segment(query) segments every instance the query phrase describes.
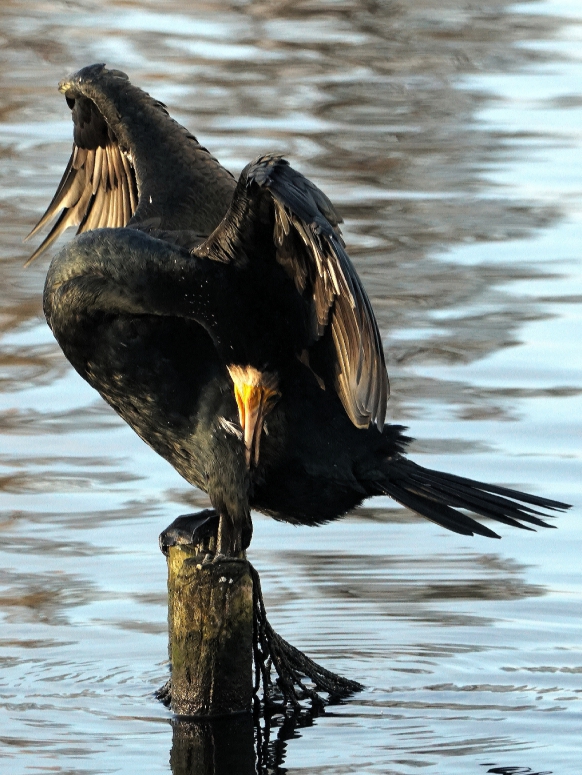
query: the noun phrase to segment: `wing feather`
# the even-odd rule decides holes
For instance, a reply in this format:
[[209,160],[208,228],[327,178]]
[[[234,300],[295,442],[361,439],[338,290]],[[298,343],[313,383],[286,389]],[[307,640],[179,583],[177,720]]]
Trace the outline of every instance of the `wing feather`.
[[[373,311],[367,295],[346,251],[338,227],[340,220],[326,196],[309,181],[290,167],[284,160],[277,157],[265,157],[257,163],[270,166],[271,172],[265,179],[265,183],[276,200],[276,209],[283,209],[288,220],[299,234],[306,250],[302,256],[289,250],[284,257],[284,264],[295,275],[302,278],[307,274],[310,280],[309,287],[316,320],[314,335],[320,339],[330,325],[337,359],[335,387],[350,418],[357,427],[367,427],[371,422],[382,428],[384,424],[389,390],[382,343]],[[305,271],[310,259],[312,266]]]
[[78,226],[77,233],[104,226],[123,227],[127,224],[137,209],[138,195],[136,174],[128,155],[120,147],[117,139],[92,101],[81,95],[66,93],[71,105],[74,125],[74,141],[70,158],[56,192],[45,213],[25,239],[31,238],[45,225],[57,217],[57,219],[48,235],[27,261],[27,265],[40,255],[70,226]]
[[92,192],[95,196],[100,189],[100,185],[102,169],[102,165],[103,147],[98,146],[95,151],[94,172],[92,182]]

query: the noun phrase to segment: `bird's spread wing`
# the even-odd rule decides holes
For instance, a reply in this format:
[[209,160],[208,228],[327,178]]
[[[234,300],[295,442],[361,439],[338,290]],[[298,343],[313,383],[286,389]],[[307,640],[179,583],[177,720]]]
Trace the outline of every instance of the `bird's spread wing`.
[[93,101],[74,90],[67,90],[65,95],[71,111],[74,128],[74,140],[71,156],[56,192],[46,212],[27,237],[32,237],[47,223],[59,216],[48,235],[26,263],[31,262],[43,252],[70,226],[79,226],[77,233],[101,227],[124,227],[137,209],[138,191],[136,176],[130,154],[121,149],[117,139]]
[[335,352],[335,387],[349,417],[356,426],[364,428],[373,422],[380,430],[384,424],[389,388],[381,339],[376,320],[368,297],[345,249],[338,226],[340,220],[328,198],[313,184],[280,157],[267,154],[243,169],[230,209],[224,220],[204,245],[204,252],[220,260],[230,260],[239,249],[248,256],[252,253],[252,241],[263,245],[263,238],[256,238],[260,230],[269,229],[276,259],[285,269],[310,308],[312,341],[318,341],[330,328]]

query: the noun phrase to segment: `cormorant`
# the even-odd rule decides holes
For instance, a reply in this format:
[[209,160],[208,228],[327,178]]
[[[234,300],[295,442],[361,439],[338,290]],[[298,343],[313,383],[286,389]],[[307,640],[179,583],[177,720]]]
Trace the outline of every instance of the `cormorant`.
[[169,461],[186,480],[206,491],[220,519],[217,553],[234,556],[249,545],[252,532],[250,508],[296,524],[320,525],[344,514],[372,495],[385,495],[442,526],[465,535],[499,536],[459,509],[517,527],[546,526],[539,509],[564,510],[567,504],[424,468],[406,459],[404,427],[384,423],[388,386],[381,340],[369,300],[346,252],[339,228],[340,219],[325,195],[279,156],[265,155],[245,167],[238,182],[186,130],[170,118],[164,106],[130,83],[125,74],[100,64],[87,67],[58,84],[72,112],[74,140],[71,158],[52,202],[30,236],[62,211],[47,238],[30,258],[36,258],[67,226],[78,225],[80,234],[52,260],[45,285],[44,308],[49,325],[70,363],[153,449]]

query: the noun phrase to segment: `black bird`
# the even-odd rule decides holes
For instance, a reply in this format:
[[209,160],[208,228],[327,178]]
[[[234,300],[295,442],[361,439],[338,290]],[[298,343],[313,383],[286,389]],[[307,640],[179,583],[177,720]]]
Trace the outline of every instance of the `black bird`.
[[80,234],[51,262],[45,286],[44,309],[50,327],[71,364],[154,450],[167,459],[186,480],[206,491],[220,519],[218,553],[232,556],[248,546],[252,534],[251,507],[289,523],[316,525],[334,520],[373,495],[387,494],[405,506],[454,532],[499,537],[460,509],[516,527],[547,526],[539,509],[564,510],[567,504],[423,468],[403,456],[408,439],[402,427],[384,424],[388,387],[381,340],[369,300],[345,250],[336,212],[324,194],[280,157],[266,155],[245,167],[237,183],[193,136],[170,118],[164,106],[131,84],[124,73],[93,64],[58,85],[72,111],[74,139],[72,156],[53,200],[32,234],[61,212],[54,228],[30,259],[37,257],[68,225],[78,225]]

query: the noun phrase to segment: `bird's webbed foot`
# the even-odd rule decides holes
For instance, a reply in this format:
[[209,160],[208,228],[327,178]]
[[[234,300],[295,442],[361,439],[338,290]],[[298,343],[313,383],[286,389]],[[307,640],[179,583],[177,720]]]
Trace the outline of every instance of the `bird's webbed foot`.
[[201,552],[213,555],[216,549],[216,539],[219,522],[219,514],[213,509],[206,509],[201,511],[177,517],[159,536],[159,543],[161,551],[167,556],[170,547],[180,544],[199,545]]

